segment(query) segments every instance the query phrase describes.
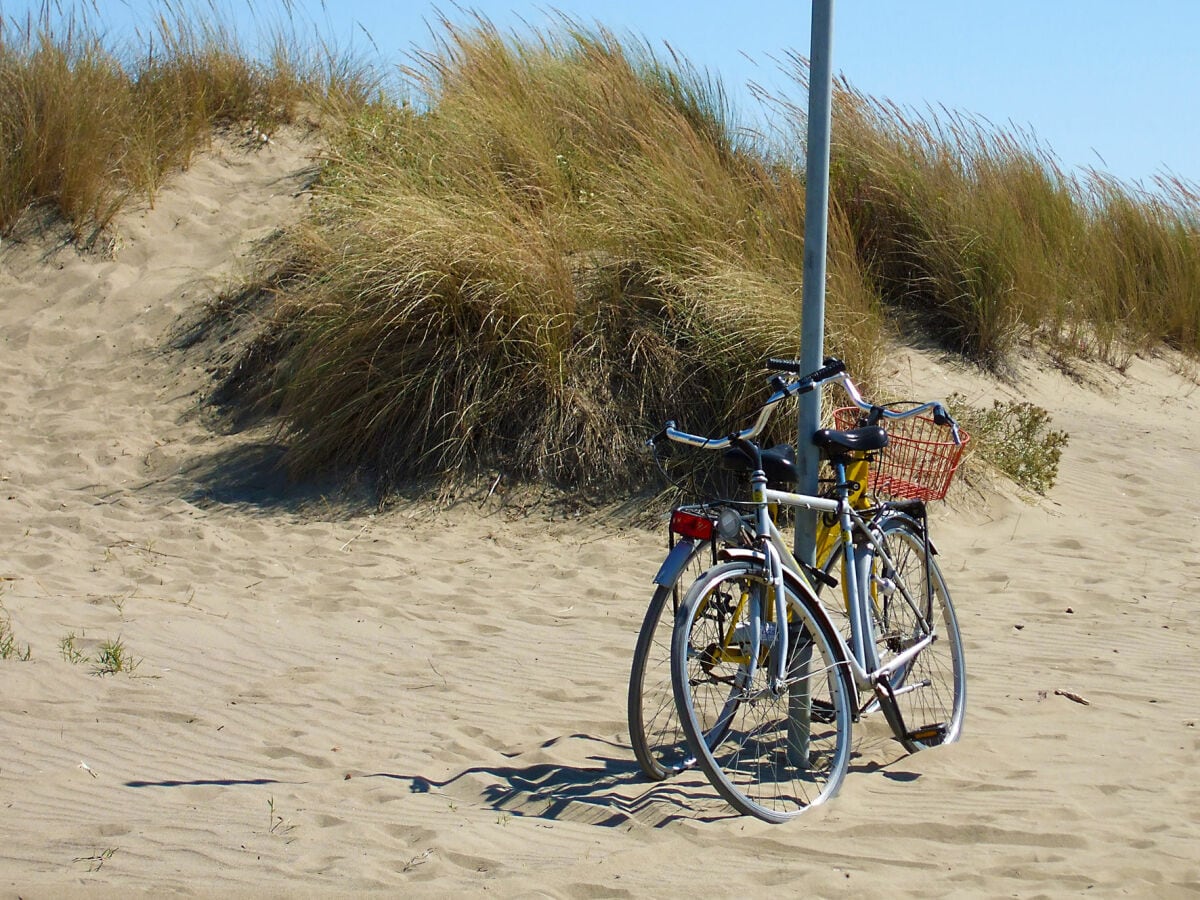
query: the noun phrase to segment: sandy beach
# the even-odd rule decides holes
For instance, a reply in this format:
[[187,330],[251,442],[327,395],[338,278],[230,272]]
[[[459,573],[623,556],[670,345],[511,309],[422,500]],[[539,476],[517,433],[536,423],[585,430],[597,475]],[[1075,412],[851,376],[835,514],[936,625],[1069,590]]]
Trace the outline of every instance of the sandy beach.
[[[1028,398],[1070,434],[1058,482],[1044,499],[962,485],[931,516],[963,631],[970,679],[966,729],[960,744],[909,757],[875,725],[859,730],[851,774],[832,803],[782,827],[734,815],[699,774],[651,786],[641,778],[626,735],[625,700],[630,656],[663,547],[661,533],[545,511],[518,517],[497,498],[448,508],[407,500],[378,511],[370,498],[338,484],[289,486],[271,467],[279,451],[271,430],[221,433],[200,410],[212,384],[201,357],[170,349],[171,334],[245,265],[254,243],[304,212],[306,147],[285,137],[255,152],[220,143],[162,190],[154,207],[123,214],[111,254],[87,254],[36,228],[0,246],[0,603],[17,645],[31,656],[0,661],[0,897],[97,895],[308,896],[381,892],[398,896],[603,897],[733,896],[745,890],[814,896],[1200,897],[1200,687],[1196,679],[1200,624],[1195,595],[1200,558],[1200,387],[1174,357],[1135,358],[1124,373],[1098,366],[1071,377],[1030,353],[1008,382],[910,350],[896,355],[893,377],[919,397]],[[96,675],[96,654],[118,641],[133,671]]]

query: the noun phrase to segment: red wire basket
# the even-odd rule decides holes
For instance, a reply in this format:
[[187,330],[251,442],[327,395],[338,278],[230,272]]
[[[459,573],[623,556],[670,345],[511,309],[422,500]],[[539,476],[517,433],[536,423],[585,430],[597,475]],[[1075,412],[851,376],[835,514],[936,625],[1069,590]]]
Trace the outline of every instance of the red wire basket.
[[[931,417],[920,415],[904,419],[882,421],[888,433],[888,444],[876,457],[871,469],[870,488],[880,498],[938,500],[944,499],[970,437],[960,426],[961,444],[954,444],[949,426],[938,425]],[[845,407],[834,410],[835,428],[845,430],[858,427],[861,411],[855,407]]]

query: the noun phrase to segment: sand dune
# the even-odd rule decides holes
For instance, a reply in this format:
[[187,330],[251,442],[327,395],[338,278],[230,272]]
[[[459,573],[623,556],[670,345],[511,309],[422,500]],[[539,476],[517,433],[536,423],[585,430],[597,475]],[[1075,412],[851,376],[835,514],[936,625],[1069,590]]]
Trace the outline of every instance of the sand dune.
[[[162,192],[155,207],[124,216],[112,258],[83,255],[36,232],[0,248],[0,601],[30,661],[0,660],[0,893],[30,897],[77,892],[293,895],[381,891],[399,894],[581,897],[731,895],[744,888],[824,895],[1195,896],[1200,893],[1200,689],[1194,676],[1200,636],[1195,596],[1200,558],[1200,390],[1166,358],[1134,359],[1125,375],[1098,369],[1081,381],[1031,361],[1009,386],[910,352],[895,367],[920,395],[1023,396],[1047,408],[1071,436],[1059,483],[1045,500],[963,490],[935,512],[934,525],[966,640],[970,706],[961,744],[908,757],[872,725],[860,730],[856,763],[837,799],[799,821],[776,827],[733,815],[699,775],[652,786],[640,779],[624,730],[628,662],[661,550],[661,535],[579,519],[515,518],[495,506],[449,509],[408,502],[381,512],[333,485],[285,488],[269,470],[277,450],[268,431],[218,435],[197,414],[209,381],[199,361],[166,349],[172,327],[225,283],[257,240],[302,212],[306,161],[302,145],[282,141],[255,153],[220,145]],[[94,663],[65,659],[63,641],[87,658],[117,639],[137,666],[131,674],[93,675]]]

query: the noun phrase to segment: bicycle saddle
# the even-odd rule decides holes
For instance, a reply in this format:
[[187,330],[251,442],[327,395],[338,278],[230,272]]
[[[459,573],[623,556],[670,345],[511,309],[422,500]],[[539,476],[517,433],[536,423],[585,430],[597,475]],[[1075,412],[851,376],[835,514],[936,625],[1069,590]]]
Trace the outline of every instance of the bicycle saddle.
[[[761,450],[763,470],[767,476],[768,482],[778,484],[795,484],[799,479],[796,463],[794,448],[787,443]],[[747,467],[752,466],[752,461],[746,452],[734,446],[725,452],[725,460],[737,465]]]
[[849,430],[819,429],[813,436],[814,444],[828,454],[834,455],[847,452],[862,452],[879,450],[886,446],[888,441],[887,434],[884,427],[877,426],[865,426]]

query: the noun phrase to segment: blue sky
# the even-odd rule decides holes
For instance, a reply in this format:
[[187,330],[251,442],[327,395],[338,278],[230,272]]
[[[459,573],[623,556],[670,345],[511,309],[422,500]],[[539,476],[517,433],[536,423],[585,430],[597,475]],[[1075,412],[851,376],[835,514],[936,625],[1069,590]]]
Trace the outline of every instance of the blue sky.
[[[1200,182],[1200,3],[1193,0],[1008,0],[982,3],[974,0],[834,0],[833,66],[863,92],[920,109],[942,105],[1031,132],[1067,166],[1097,167],[1128,181],[1148,181],[1164,172]],[[503,0],[464,3],[505,29],[546,25],[550,9],[647,40],[656,49],[668,44],[697,66],[719,76],[748,121],[755,107],[744,87],[751,80],[775,90],[787,84],[773,62],[790,49],[808,54],[811,8],[808,2],[654,2],[650,0],[566,0],[550,4]],[[366,32],[387,61],[399,61],[415,47],[427,46],[440,12],[458,22],[468,16],[452,3],[292,0],[293,18],[314,23],[324,36],[370,51]],[[90,0],[105,27],[119,33],[135,21],[145,22],[154,0]],[[269,19],[284,7],[273,0],[218,3],[242,17],[251,4],[259,17]],[[41,3],[0,1],[4,17],[20,16]]]

